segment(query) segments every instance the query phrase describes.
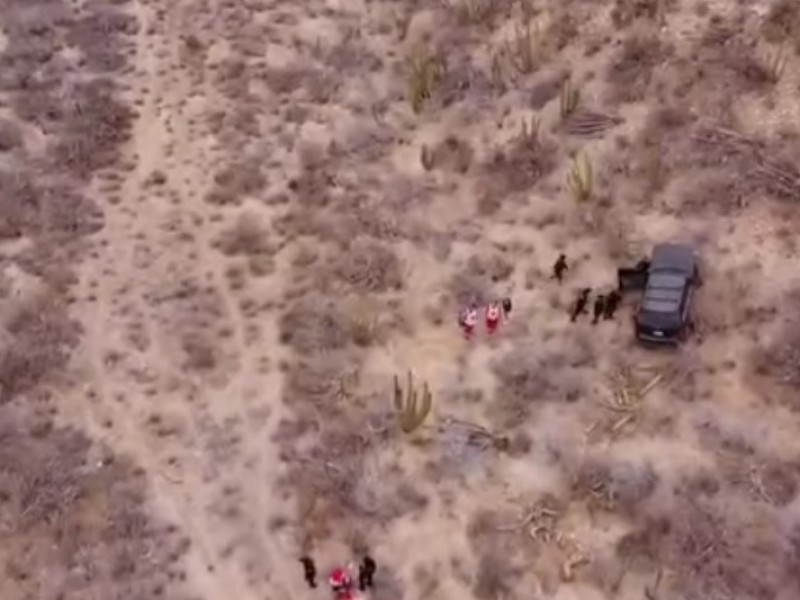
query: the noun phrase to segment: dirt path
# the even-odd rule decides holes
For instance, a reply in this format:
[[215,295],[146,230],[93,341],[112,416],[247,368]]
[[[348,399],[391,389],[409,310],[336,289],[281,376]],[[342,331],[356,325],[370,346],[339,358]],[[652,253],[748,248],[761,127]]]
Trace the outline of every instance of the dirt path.
[[[203,194],[208,172],[221,157],[208,150],[207,135],[196,119],[218,100],[211,89],[196,90],[181,66],[180,37],[163,33],[177,31],[192,2],[172,3],[159,20],[153,6],[136,2],[134,10],[142,25],[137,41],[136,70],[130,81],[138,115],[127,156],[137,165],[122,187],[116,202],[106,205],[105,248],[82,267],[83,293],[92,300],[77,310],[87,327],[83,364],[91,372],[90,402],[82,412],[88,430],[116,450],[130,454],[151,478],[155,505],[192,540],[187,565],[189,583],[207,598],[263,598],[263,586],[269,578],[282,596],[290,595],[284,574],[271,568],[271,556],[278,546],[264,534],[267,524],[266,512],[276,460],[268,435],[278,413],[276,374],[259,369],[259,354],[246,346],[246,324],[236,300],[228,293],[223,257],[211,247],[215,224]],[[267,317],[260,321],[264,343],[276,329]],[[164,173],[166,182],[146,183],[154,172]],[[201,344],[200,357],[190,356],[192,343]],[[195,370],[186,364],[193,360],[207,361]]]

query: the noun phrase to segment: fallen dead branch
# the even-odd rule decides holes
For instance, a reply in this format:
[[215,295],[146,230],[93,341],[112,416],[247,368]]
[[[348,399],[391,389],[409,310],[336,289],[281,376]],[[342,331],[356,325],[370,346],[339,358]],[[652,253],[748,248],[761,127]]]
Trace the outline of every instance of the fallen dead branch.
[[460,429],[468,431],[468,442],[472,445],[477,446],[484,450],[491,448],[498,450],[506,450],[510,442],[508,437],[491,431],[487,428],[477,424],[451,417],[447,417],[438,424],[438,429],[441,434],[452,429]]
[[[658,373],[641,386],[636,385],[634,373],[628,368],[622,369],[615,379],[613,391],[611,398],[600,403],[606,408],[617,415],[609,426],[609,433],[616,434],[628,425],[635,423],[639,415],[641,402],[663,379],[663,373]],[[595,424],[586,430],[589,435],[595,428]]]
[[592,111],[579,109],[566,117],[561,128],[563,132],[569,135],[584,137],[591,137],[601,135],[610,129],[619,125],[624,121],[622,118]]

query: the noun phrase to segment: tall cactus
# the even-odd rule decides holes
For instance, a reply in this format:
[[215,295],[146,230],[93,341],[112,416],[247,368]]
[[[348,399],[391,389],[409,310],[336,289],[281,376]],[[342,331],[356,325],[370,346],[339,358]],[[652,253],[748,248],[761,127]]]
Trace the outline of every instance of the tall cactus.
[[432,395],[426,381],[422,383],[421,398],[414,384],[412,374],[410,370],[407,375],[407,388],[404,393],[396,374],[394,378],[394,403],[400,427],[404,433],[409,434],[418,429],[424,422],[432,409]]

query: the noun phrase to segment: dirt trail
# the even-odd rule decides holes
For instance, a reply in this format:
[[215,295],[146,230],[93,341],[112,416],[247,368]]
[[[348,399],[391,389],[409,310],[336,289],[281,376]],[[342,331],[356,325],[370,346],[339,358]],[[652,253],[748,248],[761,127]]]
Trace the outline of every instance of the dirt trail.
[[[136,69],[129,81],[138,116],[126,155],[137,167],[127,178],[115,202],[105,205],[104,251],[81,266],[82,295],[91,299],[76,308],[87,328],[83,363],[90,376],[84,426],[113,449],[129,454],[151,478],[155,505],[192,540],[187,559],[188,581],[207,598],[262,598],[266,580],[283,596],[290,596],[291,587],[281,583],[286,574],[272,568],[271,556],[280,547],[266,536],[267,517],[264,512],[278,460],[268,436],[278,413],[276,372],[260,373],[258,353],[247,348],[245,324],[236,300],[228,292],[223,259],[211,246],[214,225],[202,191],[210,170],[221,157],[209,151],[200,116],[218,100],[211,89],[196,90],[181,67],[179,30],[192,2],[177,2],[157,11],[151,3],[134,3],[134,11],[142,25],[137,38]],[[186,367],[189,339],[212,339],[213,368],[193,372]],[[276,329],[267,317],[261,323],[265,345]],[[165,174],[167,180],[154,185],[146,183],[155,171]],[[164,29],[152,31],[159,20]],[[224,342],[214,339],[223,330]]]

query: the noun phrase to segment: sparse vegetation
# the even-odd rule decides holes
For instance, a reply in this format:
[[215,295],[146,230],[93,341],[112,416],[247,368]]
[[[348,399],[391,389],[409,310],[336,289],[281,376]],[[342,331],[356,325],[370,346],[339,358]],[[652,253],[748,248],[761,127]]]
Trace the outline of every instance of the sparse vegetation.
[[766,77],[770,83],[778,83],[781,79],[785,71],[788,59],[785,53],[785,46],[782,42],[776,49],[769,49],[762,51],[762,62]]
[[[298,590],[303,578],[294,553],[275,552],[255,533],[264,526],[325,568],[341,546],[379,559],[374,598],[471,597],[495,600],[528,597],[769,600],[798,597],[800,582],[799,458],[792,436],[798,425],[798,334],[784,316],[795,307],[800,140],[793,126],[797,2],[676,2],[672,0],[461,0],[355,3],[344,11],[294,2],[37,1],[0,1],[0,299],[0,559],[3,599],[188,598],[183,592]],[[711,266],[697,297],[697,329],[676,355],[652,352],[632,344],[627,324],[635,303],[626,296],[613,319],[567,323],[576,291],[592,285],[589,305],[613,286],[616,267],[635,263],[660,236],[688,237]],[[514,310],[491,336],[482,322],[488,301],[511,296]],[[473,301],[479,310],[477,329],[463,340],[458,319]],[[550,278],[553,261],[564,252],[570,265],[562,283]],[[105,449],[61,421],[104,432]],[[432,561],[423,530],[444,533]],[[173,514],[175,525],[162,525],[153,509]],[[385,557],[408,557],[413,563],[387,566]]]
[[405,391],[401,385],[399,379],[395,374],[394,381],[394,405],[397,415],[399,427],[405,434],[410,434],[418,430],[424,423],[432,409],[432,395],[427,382],[423,382],[421,390],[415,386],[412,374],[409,370],[407,374]]
[[432,54],[423,46],[417,46],[412,51],[407,60],[408,66],[408,97],[413,111],[416,115],[421,112],[426,101],[430,99],[434,89],[443,76],[445,65],[441,58]]
[[785,43],[794,44],[796,51],[800,52],[800,36],[797,35],[800,30],[800,6],[791,0],[774,0],[771,5],[762,25],[762,30],[765,38],[770,42],[776,44],[783,44]]
[[586,154],[580,154],[574,159],[571,167],[567,175],[567,185],[574,199],[580,203],[584,203],[588,201],[592,198],[594,191],[594,176],[592,164]]
[[506,42],[506,49],[510,62],[517,71],[522,74],[529,74],[534,72],[540,64],[542,51],[542,45],[540,40],[541,32],[537,25],[528,22],[523,25],[516,25],[514,31],[514,36]]
[[580,102],[580,90],[573,85],[571,79],[567,78],[562,84],[562,85],[559,97],[560,105],[560,115],[562,120],[565,120],[575,112],[579,106]]

